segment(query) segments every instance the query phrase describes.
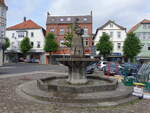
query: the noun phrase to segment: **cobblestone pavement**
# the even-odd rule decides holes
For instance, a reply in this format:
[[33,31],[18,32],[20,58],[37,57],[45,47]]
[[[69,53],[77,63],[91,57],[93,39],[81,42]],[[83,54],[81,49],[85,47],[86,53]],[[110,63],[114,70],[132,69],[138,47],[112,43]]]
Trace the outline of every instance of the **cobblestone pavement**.
[[17,95],[15,90],[17,86],[25,82],[32,81],[30,80],[35,80],[42,77],[49,76],[49,74],[33,74],[31,75],[27,75],[18,77],[2,78],[0,80],[0,113],[150,113],[150,100],[142,100],[137,102],[124,105],[115,107],[103,108],[75,108],[63,107],[53,104],[42,104],[30,101],[23,98]]

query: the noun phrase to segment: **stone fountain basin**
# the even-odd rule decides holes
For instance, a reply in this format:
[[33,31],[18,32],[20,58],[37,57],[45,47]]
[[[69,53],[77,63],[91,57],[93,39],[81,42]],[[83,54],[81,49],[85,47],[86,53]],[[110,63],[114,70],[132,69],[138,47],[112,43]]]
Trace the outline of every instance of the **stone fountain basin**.
[[100,61],[96,59],[86,58],[81,58],[83,57],[79,58],[81,57],[77,58],[72,57],[74,58],[70,57],[72,58],[58,58],[57,61],[67,66],[70,66],[72,64],[79,64],[80,62],[80,64],[84,63],[86,67],[87,66],[89,65],[89,63],[97,61]]
[[88,93],[92,92],[107,91],[115,90],[116,89],[118,84],[117,80],[105,77],[88,76],[87,75],[88,82],[86,84],[82,85],[74,85],[70,84],[66,81],[68,77],[69,76],[64,76],[62,77],[51,77],[38,80],[37,81],[37,85],[39,88],[40,89],[44,91],[51,92],[51,91],[63,93],[63,92],[68,93]]

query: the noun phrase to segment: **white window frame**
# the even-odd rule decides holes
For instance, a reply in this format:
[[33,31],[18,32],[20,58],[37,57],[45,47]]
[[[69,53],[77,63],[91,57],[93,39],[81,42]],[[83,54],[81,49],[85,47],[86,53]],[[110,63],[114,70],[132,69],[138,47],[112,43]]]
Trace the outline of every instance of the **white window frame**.
[[65,34],[65,32],[64,28],[61,28],[60,31],[61,32],[58,34],[63,35]]

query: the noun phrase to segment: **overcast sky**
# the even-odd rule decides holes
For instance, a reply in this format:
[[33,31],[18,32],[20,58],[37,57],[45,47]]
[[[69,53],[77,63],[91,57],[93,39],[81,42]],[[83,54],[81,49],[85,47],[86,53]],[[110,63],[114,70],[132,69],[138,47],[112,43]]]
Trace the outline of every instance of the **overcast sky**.
[[7,23],[8,26],[14,25],[22,21],[23,21],[23,17],[26,15],[27,19],[31,19],[37,23],[45,28],[47,12],[49,11],[52,15],[86,15],[90,14],[91,9],[93,12],[93,32],[95,32],[96,28],[99,27],[105,23],[109,20],[113,20],[117,23],[129,29],[134,25],[140,21],[144,19],[150,19],[150,0],[6,0],[6,4],[7,4],[9,9],[7,13],[8,22]]

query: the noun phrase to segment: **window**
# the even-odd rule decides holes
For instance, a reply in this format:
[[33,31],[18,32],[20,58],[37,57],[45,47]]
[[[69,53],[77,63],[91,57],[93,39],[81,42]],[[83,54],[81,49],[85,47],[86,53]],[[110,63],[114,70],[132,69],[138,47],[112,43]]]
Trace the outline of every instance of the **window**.
[[50,29],[50,32],[55,32],[55,29]]
[[121,32],[116,33],[118,34],[118,38],[122,37],[121,36]]
[[62,19],[61,17],[60,21],[64,21],[63,17]]
[[121,43],[117,43],[117,48],[120,49],[121,49]]
[[87,21],[87,18],[82,19],[85,21]]
[[71,21],[71,18],[69,17],[68,16],[67,21]]
[[143,35],[143,40],[146,40],[146,33],[141,34]]
[[113,28],[113,24],[111,22],[110,24],[110,28]]
[[12,33],[12,38],[16,37],[15,36],[15,33]]
[[65,45],[64,44],[64,40],[60,40],[60,47],[64,47]]
[[86,46],[88,46],[88,40],[86,40]]
[[110,37],[113,37],[113,32],[110,32]]
[[102,34],[105,34],[107,32],[102,32]]
[[145,47],[144,46],[144,43],[141,43],[141,48]]
[[52,17],[51,21],[55,21],[54,17],[53,19]]
[[143,29],[146,29],[146,24],[143,24]]
[[34,37],[34,33],[32,31],[31,33],[31,37]]
[[37,44],[37,48],[40,48],[40,42],[38,40]]
[[143,24],[143,29],[150,29],[150,24]]
[[89,41],[86,39],[84,39],[84,46],[88,46],[89,45]]
[[88,33],[88,29],[86,28],[84,28],[84,35],[87,35]]
[[21,38],[25,37],[26,35],[26,33],[24,32],[18,32],[18,37]]
[[34,42],[31,42],[31,46],[33,47],[34,46]]
[[60,35],[64,35],[64,29],[60,29]]
[[13,45],[16,43],[14,42],[10,43]]

